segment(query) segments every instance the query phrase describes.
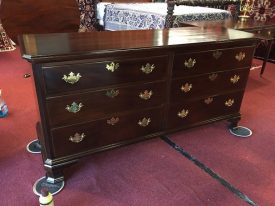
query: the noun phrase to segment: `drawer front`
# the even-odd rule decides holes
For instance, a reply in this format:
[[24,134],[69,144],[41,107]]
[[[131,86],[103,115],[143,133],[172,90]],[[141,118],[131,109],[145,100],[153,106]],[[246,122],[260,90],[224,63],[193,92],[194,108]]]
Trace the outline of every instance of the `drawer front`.
[[188,97],[188,98],[211,95],[215,95],[221,92],[233,90],[244,89],[246,84],[249,72],[249,69],[236,69],[238,70],[227,71],[223,72],[209,73],[205,75],[198,76],[173,80],[170,94],[170,98],[172,102],[182,101]]
[[194,75],[201,74],[209,72],[218,71],[229,70],[237,68],[250,67],[252,58],[254,53],[254,47],[245,47],[243,48],[224,49],[218,50],[214,50],[202,52],[193,53],[177,54],[175,58],[173,70],[173,75],[174,77]]
[[55,157],[59,157],[73,154],[83,152],[89,150],[94,149],[113,144],[120,142],[129,140],[133,140],[138,137],[140,137],[159,132],[163,129],[163,107],[161,107],[151,110],[146,110],[141,112],[123,115],[115,116],[111,116],[108,118],[88,123],[75,126],[66,127],[58,129],[53,129],[51,132],[53,140],[53,145],[54,153]]
[[168,68],[168,56],[158,56],[156,57],[152,57],[122,60],[123,59],[111,59],[107,61],[95,62],[90,62],[74,64],[66,64],[61,66],[55,65],[42,65],[45,84],[45,89],[48,95],[85,89],[100,87],[105,87],[107,86],[132,82],[151,81],[165,79]]
[[81,123],[105,117],[108,115],[125,111],[130,111],[141,110],[154,107],[159,106],[164,104],[166,91],[165,89],[166,85],[164,82],[157,82],[153,83],[149,83],[136,86],[111,88],[109,89],[75,95],[69,95],[61,97],[51,98],[47,99],[47,107],[49,119],[49,122],[52,127],[58,126],[62,126],[72,124]]
[[197,123],[221,116],[233,114],[239,112],[243,95],[243,91],[239,92],[233,93],[217,96],[209,96],[208,98],[202,99],[195,101],[184,102],[172,105],[169,110],[168,121],[168,129],[176,128],[181,127],[187,127],[193,124]]

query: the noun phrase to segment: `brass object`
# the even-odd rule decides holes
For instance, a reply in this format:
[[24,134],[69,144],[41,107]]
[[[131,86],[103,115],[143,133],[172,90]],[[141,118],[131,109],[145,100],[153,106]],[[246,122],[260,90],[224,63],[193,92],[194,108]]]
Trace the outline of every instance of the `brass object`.
[[226,106],[231,107],[234,103],[234,99],[228,99],[225,103]]
[[113,98],[119,95],[119,90],[117,90],[111,89],[113,90],[109,90],[106,92],[106,96],[111,97],[109,98]]
[[186,84],[181,86],[181,91],[185,92],[185,93],[189,92],[192,88],[192,84],[186,83]]
[[148,126],[151,121],[151,119],[149,118],[143,118],[143,119],[138,121],[138,125],[139,125],[143,127],[144,127]]
[[178,114],[178,117],[183,118],[184,118],[189,114],[189,110],[187,110],[183,109],[182,111],[178,112],[177,116]]
[[85,136],[85,134],[84,133],[80,134],[79,133],[75,133],[74,136],[70,136],[69,140],[74,143],[78,143],[82,141],[83,141],[83,140]]
[[240,76],[238,75],[234,75],[234,76],[230,78],[230,81],[234,84],[238,82],[240,78]]
[[237,59],[235,60],[242,61],[245,57],[246,56],[244,52],[238,52],[240,53],[236,54],[235,58]]
[[106,69],[112,72],[113,72],[119,68],[119,63],[117,63],[111,62],[110,64],[106,64]]
[[222,53],[222,52],[218,50],[214,52],[213,51],[213,56],[215,59],[219,59],[221,57]]
[[193,68],[196,62],[196,60],[191,58],[190,57],[188,61],[184,60],[186,61],[184,63],[185,67],[189,68]]
[[70,112],[72,113],[76,113],[79,112],[84,105],[82,103],[76,104],[78,103],[74,102],[70,105],[67,105],[65,109]]
[[63,75],[63,78],[62,79],[66,82],[72,84],[73,84],[77,83],[82,76],[81,77],[80,73],[77,73],[76,75],[72,72],[71,71],[67,77],[67,75]]
[[212,81],[214,81],[218,76],[218,74],[216,73],[212,73],[214,74],[209,75],[209,79]]
[[209,104],[213,102],[213,97],[209,97],[203,101],[207,104]]
[[116,117],[112,117],[111,119],[107,120],[107,124],[114,125],[119,122],[119,118],[118,117],[114,118]]
[[142,71],[147,74],[152,73],[152,72],[155,68],[155,65],[153,64],[151,65],[150,63],[146,63],[146,64],[144,67],[142,64],[141,71]]
[[139,97],[142,99],[146,100],[150,99],[153,93],[150,89],[150,91],[146,90],[144,92],[139,94]]
[[246,21],[252,17],[248,15],[250,14],[249,13],[253,11],[254,7],[254,1],[256,0],[240,0],[239,10],[241,14],[241,15],[238,16],[242,22],[245,21]]

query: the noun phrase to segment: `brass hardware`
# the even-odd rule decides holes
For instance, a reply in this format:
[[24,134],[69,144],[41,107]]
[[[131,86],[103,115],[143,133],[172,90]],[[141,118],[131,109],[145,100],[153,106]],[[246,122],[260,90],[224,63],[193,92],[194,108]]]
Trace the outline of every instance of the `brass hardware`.
[[111,97],[109,98],[113,98],[119,95],[119,90],[117,90],[111,89],[113,90],[109,90],[106,92],[106,96]]
[[212,81],[214,81],[218,76],[218,74],[216,73],[212,73],[214,74],[209,75],[209,79]]
[[83,141],[83,140],[85,136],[85,134],[84,133],[80,134],[79,133],[75,133],[74,136],[70,136],[69,140],[74,143],[78,143],[82,141]]
[[185,93],[189,92],[192,88],[192,84],[186,83],[186,84],[181,86],[181,91],[185,92]]
[[226,106],[231,107],[234,103],[234,99],[228,99],[225,103]]
[[242,61],[245,57],[246,56],[244,52],[238,52],[240,53],[236,54],[235,58],[237,59],[235,60]]
[[72,84],[73,84],[77,83],[82,76],[81,77],[80,73],[77,73],[76,75],[72,72],[71,71],[67,77],[67,75],[63,75],[63,78],[62,79],[66,82]]
[[214,52],[213,51],[213,56],[215,59],[219,59],[221,57],[222,53],[222,52],[218,50]]
[[153,93],[150,89],[150,91],[146,90],[144,92],[139,94],[139,97],[142,99],[146,100],[150,99]]
[[143,118],[143,119],[138,121],[138,125],[139,125],[143,127],[144,127],[148,126],[151,121],[151,119],[149,118]]
[[234,75],[234,76],[230,78],[230,81],[234,84],[238,82],[240,78],[240,76],[238,75]]
[[119,68],[119,63],[117,63],[111,62],[110,64],[106,64],[106,69],[112,72],[113,72]]
[[153,64],[151,65],[150,63],[146,63],[146,65],[144,66],[142,65],[141,69],[144,73],[148,74],[153,72],[152,71],[155,69],[155,65]]
[[213,97],[209,97],[203,101],[207,104],[209,104],[213,102]]
[[82,103],[76,104],[78,103],[74,102],[70,105],[67,105],[65,109],[70,112],[72,113],[76,113],[79,112],[84,105]]
[[182,111],[178,112],[177,116],[178,114],[178,117],[183,118],[184,118],[189,114],[189,110],[187,110],[183,109]]
[[184,60],[186,61],[184,63],[185,67],[189,68],[193,68],[196,62],[196,60],[191,58],[190,57],[188,61]]
[[107,120],[107,124],[114,125],[119,122],[119,118],[118,117],[114,118],[116,117],[112,117],[111,119]]

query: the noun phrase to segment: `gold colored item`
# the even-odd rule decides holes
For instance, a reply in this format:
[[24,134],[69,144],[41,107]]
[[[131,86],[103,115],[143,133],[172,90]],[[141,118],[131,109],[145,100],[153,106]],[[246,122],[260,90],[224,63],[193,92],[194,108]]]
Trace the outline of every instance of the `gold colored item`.
[[114,125],[119,122],[119,118],[118,117],[114,118],[116,117],[112,117],[111,119],[107,120],[107,124]]
[[148,126],[151,121],[151,119],[149,118],[143,118],[143,119],[138,121],[138,125],[139,125],[143,127],[144,127]]
[[209,79],[212,81],[214,81],[218,76],[218,74],[216,73],[212,73],[214,74],[209,75]]
[[234,76],[230,78],[230,81],[234,84],[238,82],[240,78],[240,76],[238,75],[234,75]]
[[111,62],[110,64],[106,64],[106,69],[112,72],[113,72],[119,68],[119,63],[117,63]]
[[196,62],[196,60],[191,58],[190,57],[188,61],[184,60],[186,61],[184,63],[185,67],[189,68],[193,68]]
[[181,91],[185,92],[185,93],[189,92],[192,88],[192,84],[186,83],[186,84],[181,86]]
[[213,56],[215,59],[219,59],[221,57],[222,53],[222,52],[218,50],[214,52],[213,51]]
[[117,90],[111,89],[113,90],[109,90],[106,92],[106,96],[111,97],[109,98],[113,98],[119,95],[119,90]]
[[142,64],[141,71],[142,71],[147,74],[152,73],[152,72],[155,68],[155,65],[153,64],[151,65],[150,63],[146,63],[146,64],[144,67]]
[[142,99],[146,100],[150,99],[153,93],[152,90],[148,91],[149,90],[145,90],[144,92],[139,94],[139,97]]
[[178,117],[183,118],[184,118],[189,114],[189,110],[187,110],[183,109],[182,111],[178,112],[177,116],[178,114]]
[[213,97],[209,97],[203,101],[207,104],[209,104],[213,102]]
[[63,78],[62,79],[66,82],[72,84],[73,84],[77,83],[82,76],[81,77],[80,73],[77,73],[76,75],[72,72],[71,71],[67,77],[67,75],[63,75]]
[[242,61],[245,57],[246,56],[244,52],[238,52],[240,53],[236,54],[235,58],[237,59],[235,60]]
[[69,140],[74,143],[78,143],[82,141],[83,141],[83,140],[85,136],[85,134],[83,133],[80,135],[79,133],[75,133],[75,135],[74,136],[70,136]]
[[82,103],[76,104],[78,103],[74,102],[70,105],[67,105],[65,109],[70,112],[72,113],[76,113],[79,112],[84,105]]
[[230,99],[226,101],[225,104],[226,106],[231,107],[234,103],[234,99]]

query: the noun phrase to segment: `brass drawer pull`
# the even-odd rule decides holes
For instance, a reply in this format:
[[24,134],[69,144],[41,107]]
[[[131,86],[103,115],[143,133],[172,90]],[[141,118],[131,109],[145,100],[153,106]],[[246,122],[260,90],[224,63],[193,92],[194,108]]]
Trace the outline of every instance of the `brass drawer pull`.
[[111,62],[110,64],[106,64],[106,69],[109,71],[113,72],[119,68],[119,63],[117,63]]
[[67,75],[63,75],[63,78],[62,79],[66,82],[70,84],[74,84],[77,83],[82,76],[81,77],[80,73],[77,73],[76,75],[72,72],[71,71],[67,77]]
[[245,58],[246,54],[243,52],[238,52],[240,53],[236,54],[235,58],[237,59],[235,60],[241,61]]
[[213,102],[213,97],[209,97],[203,101],[207,104],[209,104]]
[[144,117],[143,119],[138,121],[138,125],[139,125],[143,127],[144,127],[148,126],[151,121],[151,119],[150,118],[146,118]]
[[147,74],[148,74],[152,73],[155,68],[155,65],[154,64],[146,63],[146,64],[144,67],[142,64],[141,71],[143,72]]
[[111,89],[113,90],[109,90],[106,92],[106,96],[111,97],[109,98],[113,98],[119,95],[119,90],[117,90]]
[[225,102],[225,106],[230,107],[234,104],[234,99],[229,99]]
[[76,113],[79,112],[84,105],[82,103],[76,104],[78,103],[74,102],[70,105],[67,105],[65,109],[70,112],[72,113]]
[[189,92],[192,88],[192,84],[186,83],[186,84],[181,86],[181,91],[185,92],[185,93]]
[[119,118],[118,117],[114,118],[116,117],[112,117],[111,119],[107,120],[107,124],[112,125],[114,125],[119,122]]
[[187,117],[188,113],[189,115],[189,110],[187,110],[183,109],[182,111],[178,112],[177,116],[181,118],[183,118]]
[[193,68],[196,62],[196,60],[191,58],[190,57],[188,61],[184,60],[186,61],[184,63],[185,67],[189,68]]
[[142,99],[146,100],[150,99],[153,93],[152,90],[148,91],[149,90],[145,90],[144,92],[139,94],[139,97]]
[[215,59],[219,59],[221,57],[222,53],[222,52],[218,50],[214,52],[213,51],[213,56]]
[[74,143],[78,143],[82,141],[83,141],[83,140],[85,136],[85,134],[84,133],[80,134],[79,133],[75,133],[74,136],[70,136],[69,140]]
[[234,75],[234,76],[230,78],[230,81],[234,84],[238,82],[240,78],[240,76],[238,75]]
[[214,74],[209,75],[209,79],[212,81],[216,80],[218,76],[218,74],[216,73],[212,73]]

